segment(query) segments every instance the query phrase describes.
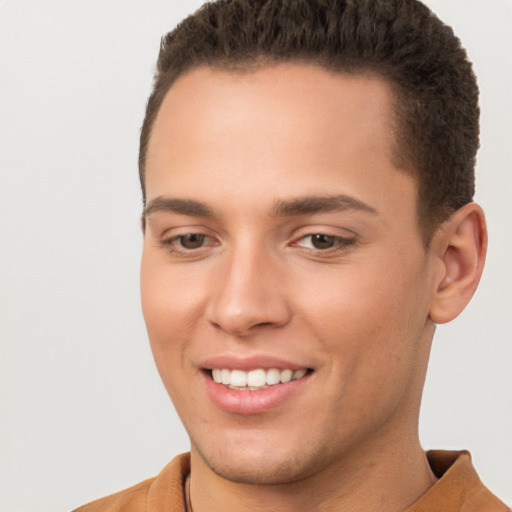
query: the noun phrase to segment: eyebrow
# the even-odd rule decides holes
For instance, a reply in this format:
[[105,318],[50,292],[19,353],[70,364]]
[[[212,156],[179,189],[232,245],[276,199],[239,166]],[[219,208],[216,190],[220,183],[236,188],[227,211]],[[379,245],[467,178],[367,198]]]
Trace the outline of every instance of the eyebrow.
[[283,216],[304,215],[320,213],[324,213],[338,211],[355,210],[369,213],[375,215],[379,215],[376,209],[360,200],[350,196],[344,195],[336,195],[334,196],[308,196],[286,201],[278,201],[269,214],[273,216]]
[[166,197],[157,197],[149,202],[148,204],[144,209],[143,214],[143,218],[148,216],[153,213],[161,211],[170,212],[191,216],[208,217],[213,217],[213,211],[207,206],[204,203],[188,199],[182,199]]
[[[374,215],[378,215],[378,210],[360,200],[350,196],[344,195],[336,195],[334,196],[307,196],[289,200],[278,200],[268,213],[273,217],[282,217],[298,215],[308,215],[312,214],[339,211],[355,210],[369,213]],[[184,215],[202,217],[214,217],[214,212],[204,203],[189,199],[181,199],[169,197],[157,197],[149,202],[144,209],[143,218],[160,211],[176,213]]]

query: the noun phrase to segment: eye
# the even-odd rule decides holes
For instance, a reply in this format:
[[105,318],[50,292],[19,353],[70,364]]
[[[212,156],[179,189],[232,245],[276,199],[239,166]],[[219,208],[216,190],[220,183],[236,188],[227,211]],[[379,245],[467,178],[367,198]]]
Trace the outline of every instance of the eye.
[[330,235],[322,234],[315,234],[309,236],[311,244],[314,248],[322,250],[323,249],[328,249],[334,246],[336,242],[336,237]]
[[164,248],[177,256],[195,256],[207,249],[214,246],[218,245],[215,239],[203,233],[197,232],[199,233],[187,233],[170,237],[161,241],[161,244]]
[[293,244],[297,246],[315,251],[326,251],[339,249],[342,250],[355,242],[355,238],[347,238],[339,236],[324,234],[326,233],[314,233],[301,237],[298,241]]
[[176,242],[177,240],[182,248],[189,249],[196,249],[202,247],[204,243],[206,237],[204,234],[194,233],[183,235],[176,237]]

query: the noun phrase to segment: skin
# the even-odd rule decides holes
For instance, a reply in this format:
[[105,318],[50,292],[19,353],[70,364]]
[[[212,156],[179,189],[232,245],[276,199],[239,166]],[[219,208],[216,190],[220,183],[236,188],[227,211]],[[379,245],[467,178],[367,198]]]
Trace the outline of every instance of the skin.
[[[418,413],[435,322],[448,321],[460,312],[475,289],[482,268],[486,236],[482,212],[476,204],[467,205],[441,226],[427,249],[418,227],[415,180],[406,172],[393,166],[392,93],[387,83],[375,76],[332,74],[314,66],[287,63],[247,73],[236,73],[202,67],[188,72],[171,87],[156,118],[148,148],[146,175],[147,205],[141,277],[142,305],[153,353],[161,377],[191,439],[191,497],[194,511],[260,510],[263,504],[273,510],[404,510],[435,482],[418,440]],[[203,360],[221,354],[236,357],[271,355],[314,370],[299,390],[279,406],[263,414],[234,414],[220,409],[205,392]],[[304,209],[304,199],[341,197],[350,198],[340,209]],[[314,248],[312,234],[328,234],[333,247],[327,249]],[[187,234],[205,235],[201,245],[192,249],[183,246]]]

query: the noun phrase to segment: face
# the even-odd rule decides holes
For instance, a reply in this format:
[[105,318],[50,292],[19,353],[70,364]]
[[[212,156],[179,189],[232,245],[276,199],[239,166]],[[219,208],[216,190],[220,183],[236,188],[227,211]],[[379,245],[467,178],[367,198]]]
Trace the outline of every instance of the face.
[[381,451],[416,431],[417,414],[433,328],[428,319],[434,259],[423,246],[416,214],[416,184],[409,174],[393,167],[391,93],[386,82],[374,77],[328,73],[314,66],[283,64],[243,74],[198,67],[180,78],[171,88],[155,121],[147,155],[145,232],[141,279],[143,311],[157,368],[192,441],[192,456],[223,477],[239,482],[284,483],[324,473],[360,454]]

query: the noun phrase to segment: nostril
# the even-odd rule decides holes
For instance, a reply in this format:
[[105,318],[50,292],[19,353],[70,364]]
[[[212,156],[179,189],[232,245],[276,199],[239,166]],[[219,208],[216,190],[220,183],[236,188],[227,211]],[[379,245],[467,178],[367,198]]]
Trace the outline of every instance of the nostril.
[[270,322],[260,322],[262,323],[258,323],[253,326],[253,328],[256,327],[264,327],[272,325],[272,323]]

